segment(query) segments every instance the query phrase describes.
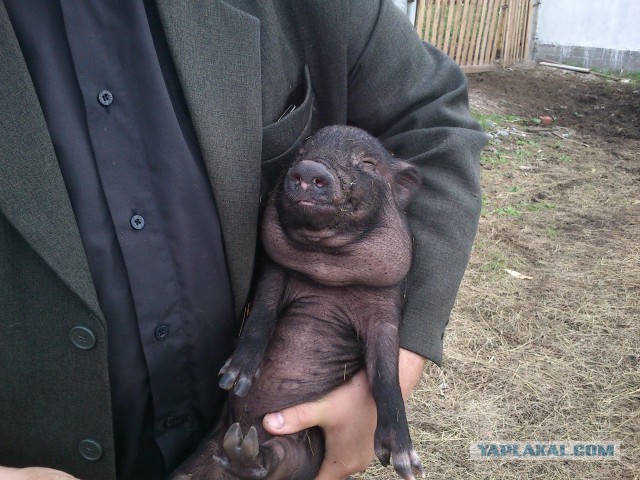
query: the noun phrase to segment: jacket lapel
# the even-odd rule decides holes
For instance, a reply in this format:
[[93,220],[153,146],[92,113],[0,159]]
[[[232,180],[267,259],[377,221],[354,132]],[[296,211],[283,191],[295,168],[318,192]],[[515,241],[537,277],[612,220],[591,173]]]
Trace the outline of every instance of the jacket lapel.
[[65,284],[87,304],[99,319],[103,320],[78,229],[41,109],[29,74],[3,3],[0,1],[0,126],[0,210],[52,270],[56,272]]
[[[218,208],[237,312],[241,313],[250,286],[257,232],[261,149],[261,97],[260,28],[259,20],[218,0],[206,2],[158,0],[158,7],[208,171]],[[0,125],[0,210],[41,257],[78,296],[103,320],[82,243],[55,154],[32,82],[3,4],[0,2]]]
[[219,0],[198,1],[192,0],[157,0],[159,12],[210,178],[218,209],[229,270],[238,314],[242,311],[250,285],[257,231],[259,195],[262,122],[261,116],[262,106],[260,48],[260,23],[258,19]]

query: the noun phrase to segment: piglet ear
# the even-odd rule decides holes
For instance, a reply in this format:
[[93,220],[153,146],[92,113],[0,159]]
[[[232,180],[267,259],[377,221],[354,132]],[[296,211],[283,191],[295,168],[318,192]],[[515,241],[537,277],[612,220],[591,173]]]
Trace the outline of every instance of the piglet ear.
[[417,193],[421,185],[421,177],[417,168],[409,163],[403,161],[395,160],[395,169],[393,190],[395,198],[398,205],[401,209],[405,209]]

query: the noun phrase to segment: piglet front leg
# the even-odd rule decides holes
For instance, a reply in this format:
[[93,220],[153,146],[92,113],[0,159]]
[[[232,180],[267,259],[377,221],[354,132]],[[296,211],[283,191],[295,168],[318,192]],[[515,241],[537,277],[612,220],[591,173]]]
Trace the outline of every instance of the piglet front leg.
[[392,461],[394,468],[399,475],[406,480],[415,480],[415,475],[426,476],[419,458],[412,445],[398,375],[399,339],[397,325],[381,321],[370,325],[367,331],[365,341],[365,361],[367,374],[377,409],[377,423],[374,440],[375,453],[383,466],[387,466]]
[[220,387],[226,390],[233,390],[236,395],[245,396],[259,373],[259,369],[274,328],[282,300],[286,276],[282,269],[270,262],[266,261],[263,267],[263,272],[256,288],[256,292],[251,312],[246,319],[239,342],[234,352],[219,372],[221,376],[219,383]]

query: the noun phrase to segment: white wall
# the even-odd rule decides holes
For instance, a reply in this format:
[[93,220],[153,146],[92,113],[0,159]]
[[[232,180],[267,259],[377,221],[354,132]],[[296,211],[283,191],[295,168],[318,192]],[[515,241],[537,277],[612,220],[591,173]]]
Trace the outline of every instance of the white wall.
[[577,46],[621,50],[629,50],[640,51],[640,0],[540,0],[536,35],[538,44],[551,44],[565,46]]
[[415,25],[416,7],[416,0],[393,0],[393,3],[397,5],[404,13],[406,13],[411,22]]

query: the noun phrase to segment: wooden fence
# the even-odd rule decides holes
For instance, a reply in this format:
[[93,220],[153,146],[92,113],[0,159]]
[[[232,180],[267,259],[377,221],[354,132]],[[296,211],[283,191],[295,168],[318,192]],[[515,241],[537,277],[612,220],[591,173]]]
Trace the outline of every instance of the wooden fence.
[[534,0],[418,0],[415,26],[421,38],[437,46],[454,59],[466,72],[483,71],[493,69],[499,64],[503,67],[528,58],[534,8],[539,3]]

